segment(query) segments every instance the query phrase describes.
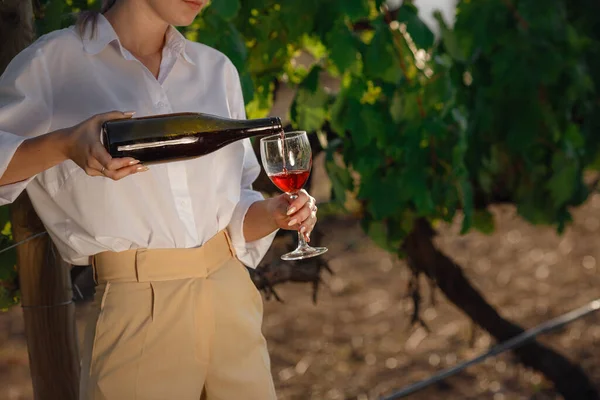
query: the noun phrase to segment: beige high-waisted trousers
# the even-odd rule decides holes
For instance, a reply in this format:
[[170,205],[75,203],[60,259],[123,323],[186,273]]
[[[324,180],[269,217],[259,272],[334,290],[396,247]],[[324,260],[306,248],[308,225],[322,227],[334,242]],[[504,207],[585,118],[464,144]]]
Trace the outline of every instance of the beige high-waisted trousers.
[[82,354],[82,373],[80,391],[81,400],[276,400],[266,343],[261,331],[263,307],[262,299],[245,268],[236,257],[227,233],[222,231],[201,247],[193,249],[159,249],[101,253],[94,257],[93,262],[97,284],[95,299],[86,330]]

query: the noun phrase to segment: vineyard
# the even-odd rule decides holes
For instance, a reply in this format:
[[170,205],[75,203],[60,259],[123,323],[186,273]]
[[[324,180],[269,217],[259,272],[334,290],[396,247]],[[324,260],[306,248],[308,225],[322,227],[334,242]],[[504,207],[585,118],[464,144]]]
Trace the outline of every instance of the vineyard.
[[[213,2],[191,26],[180,30],[191,40],[203,42],[228,54],[240,73],[249,118],[267,116],[287,89],[294,94],[287,114],[290,127],[309,131],[322,168],[311,181],[313,189],[322,192],[321,241],[334,250],[327,266],[336,274],[306,264],[309,281],[325,280],[329,287],[320,289],[316,307],[308,304],[311,298],[307,285],[279,284],[274,290],[286,303],[268,302],[264,327],[273,347],[274,369],[282,395],[290,399],[374,398],[446,365],[522,333],[523,329],[598,297],[595,235],[600,227],[597,202],[600,130],[600,3],[590,0],[511,0],[459,1],[453,26],[436,12],[439,37],[422,21],[412,0],[392,9],[383,0],[287,0],[222,0]],[[568,399],[599,399],[598,332],[588,319],[574,325],[577,346],[564,332],[527,344],[502,359],[503,368],[480,367],[436,388],[446,398],[483,398],[560,395]],[[77,11],[99,6],[93,0],[48,0],[34,3],[38,35],[70,25]],[[20,302],[15,253],[10,251],[0,254],[0,307],[7,309]],[[12,243],[8,207],[0,208],[1,248]],[[520,368],[532,375],[525,379],[515,371]],[[367,331],[358,337],[347,332],[353,329]],[[276,265],[265,259],[263,269]]]
[[[423,317],[430,331],[409,322],[413,307],[407,289],[411,277],[407,266],[394,260],[366,238],[355,219],[335,219],[323,222],[327,233],[323,243],[331,248],[331,267],[335,275],[324,274],[325,287],[320,289],[317,305],[312,303],[310,286],[303,284],[285,284],[275,288],[284,302],[265,301],[264,329],[272,356],[272,369],[280,400],[367,400],[403,387],[486,351],[495,341],[482,330],[474,328],[468,318],[439,294],[434,295],[435,304],[430,303],[430,291],[424,281]],[[596,197],[575,213],[573,224],[560,237],[551,229],[534,228],[516,216],[512,206],[492,209],[497,221],[497,230],[490,236],[475,232],[459,237],[460,221],[442,228],[438,244],[465,267],[465,272],[504,316],[528,327],[578,307],[598,295],[600,249],[587,237],[600,234],[600,197]],[[543,375],[519,364],[512,354],[504,353],[407,399],[424,400],[438,399],[461,400],[501,399],[554,400],[561,399]],[[16,308],[0,316],[0,399],[32,400],[27,353],[20,310]],[[580,365],[600,391],[600,364],[597,350],[600,345],[600,314],[576,322],[552,334],[540,337],[542,342],[558,350]],[[282,247],[276,247],[268,256],[274,258],[281,253]],[[80,319],[87,308],[83,303],[78,310]]]

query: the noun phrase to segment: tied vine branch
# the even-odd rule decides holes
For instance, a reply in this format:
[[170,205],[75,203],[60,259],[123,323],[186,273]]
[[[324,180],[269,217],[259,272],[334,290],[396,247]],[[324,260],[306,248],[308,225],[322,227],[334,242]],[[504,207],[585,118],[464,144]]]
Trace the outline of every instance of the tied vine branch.
[[[404,53],[402,49],[402,40],[405,40],[400,31],[391,27],[391,23],[395,20],[395,16],[392,20],[392,13],[384,13],[384,20],[391,32],[394,43],[394,47],[398,53],[399,63],[401,69],[404,77],[409,85],[412,85],[413,81],[408,74],[408,70],[404,58]],[[416,99],[420,116],[424,119],[427,115],[424,108],[423,103],[422,94],[418,94]]]
[[[415,221],[413,229],[404,242],[401,249],[410,261],[411,267],[435,282],[446,298],[464,312],[479,326],[486,331],[499,342],[504,342],[526,331],[522,327],[502,317],[475,287],[470,282],[459,265],[437,248],[433,240],[437,233],[426,219],[422,218]],[[568,400],[598,400],[600,396],[594,386],[581,367],[573,363],[556,351],[533,340],[528,344],[513,351],[524,365],[540,372],[555,385],[556,390]]]

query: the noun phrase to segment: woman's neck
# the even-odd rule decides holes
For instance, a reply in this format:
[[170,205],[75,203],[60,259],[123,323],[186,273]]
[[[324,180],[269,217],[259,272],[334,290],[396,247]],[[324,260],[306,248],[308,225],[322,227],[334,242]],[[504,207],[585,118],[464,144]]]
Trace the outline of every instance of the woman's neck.
[[118,36],[122,46],[132,53],[134,56],[145,58],[161,54],[165,39],[165,34],[168,28],[168,24],[159,18],[146,1],[132,0],[126,1],[117,1],[104,15],[110,23]]

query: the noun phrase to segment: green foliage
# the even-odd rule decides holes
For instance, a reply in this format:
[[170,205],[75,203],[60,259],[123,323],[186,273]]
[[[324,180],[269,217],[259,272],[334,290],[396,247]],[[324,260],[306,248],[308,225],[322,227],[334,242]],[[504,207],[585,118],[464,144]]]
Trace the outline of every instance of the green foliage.
[[[449,27],[437,13],[440,35],[438,41],[419,17],[413,1],[406,0],[400,9],[389,13],[382,0],[215,0],[190,27],[179,28],[190,39],[213,46],[228,55],[240,72],[249,118],[265,116],[270,112],[277,87],[283,83],[298,90],[289,114],[295,128],[328,133],[327,164],[334,199],[346,209],[361,216],[364,229],[379,246],[397,253],[416,218],[450,221],[460,212],[463,216],[463,233],[473,227],[489,234],[495,227],[487,206],[499,200],[515,203],[520,214],[530,222],[555,225],[560,232],[571,219],[569,209],[582,203],[589,195],[582,176],[587,167],[599,165],[600,104],[596,85],[600,82],[600,3],[594,0],[463,0],[458,3],[455,27]],[[98,0],[45,0],[37,19],[39,34],[72,24],[74,11],[98,7]],[[0,275],[8,273],[14,261],[0,261]],[[340,82],[332,88],[324,79]]]
[[[18,293],[15,282],[17,277],[16,266],[16,251],[13,249],[0,253],[0,310],[4,310],[18,302]],[[9,220],[9,211],[7,206],[0,207],[0,251],[10,245],[12,241],[11,228]]]
[[[597,155],[598,141],[596,132],[598,111],[597,94],[586,53],[597,47],[598,34],[592,39],[567,10],[569,1],[538,2],[521,0],[517,1],[460,2],[458,8],[458,16],[454,30],[443,42],[451,45],[462,44],[462,51],[454,57],[453,73],[460,100],[469,110],[468,127],[469,144],[466,160],[476,190],[480,196],[490,202],[499,197],[507,198],[517,204],[520,214],[533,223],[555,224],[560,232],[571,219],[569,209],[582,203],[587,197],[588,191],[583,181],[583,173]],[[597,24],[599,14],[590,14]]]

